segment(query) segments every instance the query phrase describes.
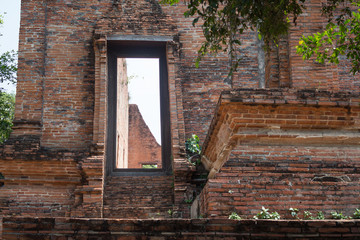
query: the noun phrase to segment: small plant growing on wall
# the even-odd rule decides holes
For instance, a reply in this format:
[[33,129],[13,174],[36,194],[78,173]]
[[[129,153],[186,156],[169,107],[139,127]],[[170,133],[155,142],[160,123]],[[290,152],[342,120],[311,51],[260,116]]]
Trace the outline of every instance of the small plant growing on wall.
[[255,217],[254,215],[254,219],[270,219],[279,220],[280,218],[280,216],[276,211],[271,213],[270,214],[269,209],[267,209],[263,206],[262,205],[262,209]]
[[322,211],[319,211],[317,214],[317,215],[316,219],[323,220],[325,219],[325,217]]
[[[187,139],[185,143],[186,150],[186,154],[189,161],[194,165],[196,165],[200,163],[201,146],[199,145],[200,141],[198,136],[194,134],[193,133],[192,137]],[[195,159],[197,160],[194,160]]]
[[189,198],[191,199],[185,199],[184,202],[188,204],[191,204],[193,202],[193,198]]
[[299,219],[300,219],[298,215],[299,210],[296,208],[289,208],[290,215],[294,218]]
[[331,215],[333,219],[349,219],[349,217],[344,215],[342,214],[344,213],[339,212],[341,213],[339,213],[335,211],[336,212],[331,212]]
[[360,219],[360,209],[356,209],[354,213],[353,214],[353,218],[356,219]]
[[237,220],[241,220],[241,218],[236,212],[233,212],[229,215],[228,219]]
[[167,212],[170,217],[173,217],[174,212],[172,211],[174,210],[169,209]]
[[304,211],[304,219],[307,220],[314,220],[315,219],[312,215],[312,213],[308,211]]

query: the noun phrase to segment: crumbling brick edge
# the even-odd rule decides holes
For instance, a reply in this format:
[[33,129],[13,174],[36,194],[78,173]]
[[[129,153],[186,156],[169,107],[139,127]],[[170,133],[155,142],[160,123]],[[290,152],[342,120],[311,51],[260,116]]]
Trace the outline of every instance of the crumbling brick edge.
[[356,239],[360,238],[360,220],[240,220],[218,219],[154,219],[150,220],[136,219],[64,218],[42,218],[20,217],[3,217],[3,239],[27,239],[33,237],[49,236],[64,237],[119,237],[133,237],[146,236],[163,237],[162,239],[181,237],[181,239],[193,238],[197,236],[206,236],[215,239],[223,237],[230,237],[248,239],[254,238],[259,239],[287,239],[291,238],[312,239],[326,239],[330,238],[345,239]]

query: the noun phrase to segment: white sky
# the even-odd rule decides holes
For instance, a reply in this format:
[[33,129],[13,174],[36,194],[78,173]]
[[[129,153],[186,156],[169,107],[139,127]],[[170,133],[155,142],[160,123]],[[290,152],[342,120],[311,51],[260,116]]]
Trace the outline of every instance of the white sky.
[[[1,8],[0,10],[0,14],[4,16],[3,21],[4,19],[4,24],[0,28],[0,32],[3,36],[0,36],[0,54],[4,53],[4,52],[13,50],[18,51],[18,40],[20,21],[20,0],[0,0],[0,4]],[[9,85],[5,84],[0,86],[4,88],[9,92],[15,92],[15,85]]]
[[159,70],[159,59],[155,59],[145,58],[141,59],[137,58],[126,58],[127,64],[127,72],[128,76],[134,76],[134,78],[131,78],[128,86],[129,90],[130,99],[129,103],[133,104],[137,104],[142,115],[146,123],[149,127],[154,136],[159,144],[161,145],[160,114],[160,103]]

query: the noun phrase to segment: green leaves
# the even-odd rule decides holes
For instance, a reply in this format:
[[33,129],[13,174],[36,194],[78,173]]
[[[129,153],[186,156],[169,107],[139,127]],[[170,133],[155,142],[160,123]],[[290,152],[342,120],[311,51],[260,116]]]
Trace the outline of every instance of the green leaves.
[[313,217],[311,212],[309,211],[304,211],[303,216],[304,214],[304,219],[307,220],[313,220],[316,218]]
[[[205,40],[198,52],[198,57],[194,65],[198,68],[201,58],[208,53],[213,53],[224,52],[230,55],[232,62],[231,72],[235,70],[239,60],[236,56],[237,51],[241,51],[241,41],[233,41],[236,39],[241,39],[241,35],[247,32],[248,30],[257,31],[259,39],[263,40],[267,48],[272,41],[276,43],[281,35],[287,34],[290,26],[290,16],[296,25],[297,18],[305,9],[304,4],[305,0],[276,0],[260,1],[238,0],[191,0],[188,4],[188,10],[183,14],[187,17],[195,17],[192,23],[195,25],[201,22],[201,26]],[[328,0],[323,6],[322,13],[329,23],[324,31],[308,36],[303,36],[300,41],[296,49],[297,53],[303,56],[304,60],[314,57],[317,62],[322,63],[339,63],[339,56],[344,55],[351,61],[351,72],[354,74],[360,71],[360,13],[359,11],[360,1],[356,0]],[[162,0],[161,3],[173,4],[178,3],[178,0]]]
[[199,145],[200,141],[199,137],[197,135],[193,134],[192,137],[187,139],[185,143],[186,152],[186,156],[187,156],[189,162],[194,165],[197,165],[201,163],[200,157],[201,151],[201,146]]
[[299,219],[298,213],[299,211],[299,209],[295,208],[289,208],[289,211],[292,217],[298,219]]
[[194,134],[193,134],[191,138],[187,139],[185,143],[186,150],[189,155],[201,154],[201,148],[199,144],[200,140],[198,136]]
[[180,1],[178,0],[161,0],[160,3],[163,4],[168,4],[172,5],[177,3]]
[[0,92],[0,143],[2,143],[8,138],[10,134],[12,129],[11,128],[13,125],[12,121],[13,121],[14,116],[15,102],[15,98],[14,94],[10,94],[5,92]]
[[254,215],[254,219],[271,219],[278,220],[280,219],[280,215],[276,212],[275,212],[270,213],[268,208],[267,210],[263,205],[262,208],[262,209],[255,217]]
[[357,208],[353,214],[353,218],[356,219],[360,219],[360,207],[358,210]]
[[[354,74],[360,71],[360,9],[359,11],[360,3],[353,1],[349,1],[358,10],[351,12],[347,6],[341,12],[343,13],[334,20],[331,17],[324,31],[319,33],[319,32],[309,36],[302,36],[298,46],[295,48],[298,54],[302,55],[303,59],[309,59],[315,56],[315,61],[324,64],[325,62],[338,64],[340,55],[344,55],[351,61],[351,72]],[[344,1],[338,1],[332,0],[332,4],[324,8],[324,14],[331,16],[338,3]]]
[[194,19],[192,23],[192,24],[194,27],[196,23],[197,23],[199,19],[199,17],[198,17]]
[[[2,144],[9,137],[12,130],[13,123],[12,123],[14,116],[15,102],[15,98],[14,94],[11,94],[1,91],[2,89],[0,87],[0,144]],[[8,81],[8,82],[15,83],[16,81],[17,61],[16,63],[17,58],[17,54],[14,50],[9,52],[6,52],[0,55],[0,83]],[[3,15],[0,14],[0,25],[3,24]]]
[[336,212],[331,212],[331,215],[333,219],[349,219],[349,217],[344,215],[342,214],[344,213],[339,212],[341,213],[339,213],[335,211]]
[[7,52],[3,53],[0,57],[0,82],[3,82],[8,81],[12,83],[15,83],[16,81],[17,61],[16,62],[17,57],[17,53],[14,51]]
[[[14,51],[9,51],[0,55],[0,83],[7,81],[14,83],[16,82],[17,61],[17,53]],[[3,15],[0,14],[0,25],[3,24]],[[2,36],[1,33],[0,36]]]
[[[229,54],[234,61],[232,68],[234,70],[237,63],[236,52],[240,50],[241,41],[233,41],[239,39],[240,35],[244,33],[248,30],[257,30],[261,39],[267,44],[278,39],[280,35],[287,33],[288,29],[290,25],[288,16],[292,15],[294,19],[300,14],[304,8],[303,4],[304,0],[297,1],[293,0],[278,0],[260,1],[238,0],[191,0],[188,5],[188,11],[184,12],[186,17],[195,17],[192,24],[195,25],[201,20],[202,24],[201,26],[205,40],[198,52],[198,57],[195,64],[197,68],[202,57],[208,53],[213,53],[224,52]],[[162,2],[174,3],[174,0],[165,0]]]
[[228,219],[237,220],[241,220],[241,218],[236,212],[232,212],[231,215],[229,215]]
[[146,164],[142,165],[142,168],[145,169],[156,169],[157,167],[157,165],[153,164]]

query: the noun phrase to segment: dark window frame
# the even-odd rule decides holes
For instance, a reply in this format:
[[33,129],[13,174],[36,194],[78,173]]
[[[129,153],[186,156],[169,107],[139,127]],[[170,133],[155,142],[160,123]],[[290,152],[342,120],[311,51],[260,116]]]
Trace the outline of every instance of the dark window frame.
[[[107,127],[106,162],[106,171],[107,175],[132,176],[148,176],[169,175],[172,173],[171,150],[170,114],[168,73],[166,51],[166,42],[131,41],[108,41],[107,53],[108,63],[108,104],[107,108],[108,112]],[[130,168],[126,169],[122,169],[116,168],[116,113],[117,106],[116,102],[117,96],[117,58],[159,58],[160,102],[161,125],[162,169],[134,169]]]

